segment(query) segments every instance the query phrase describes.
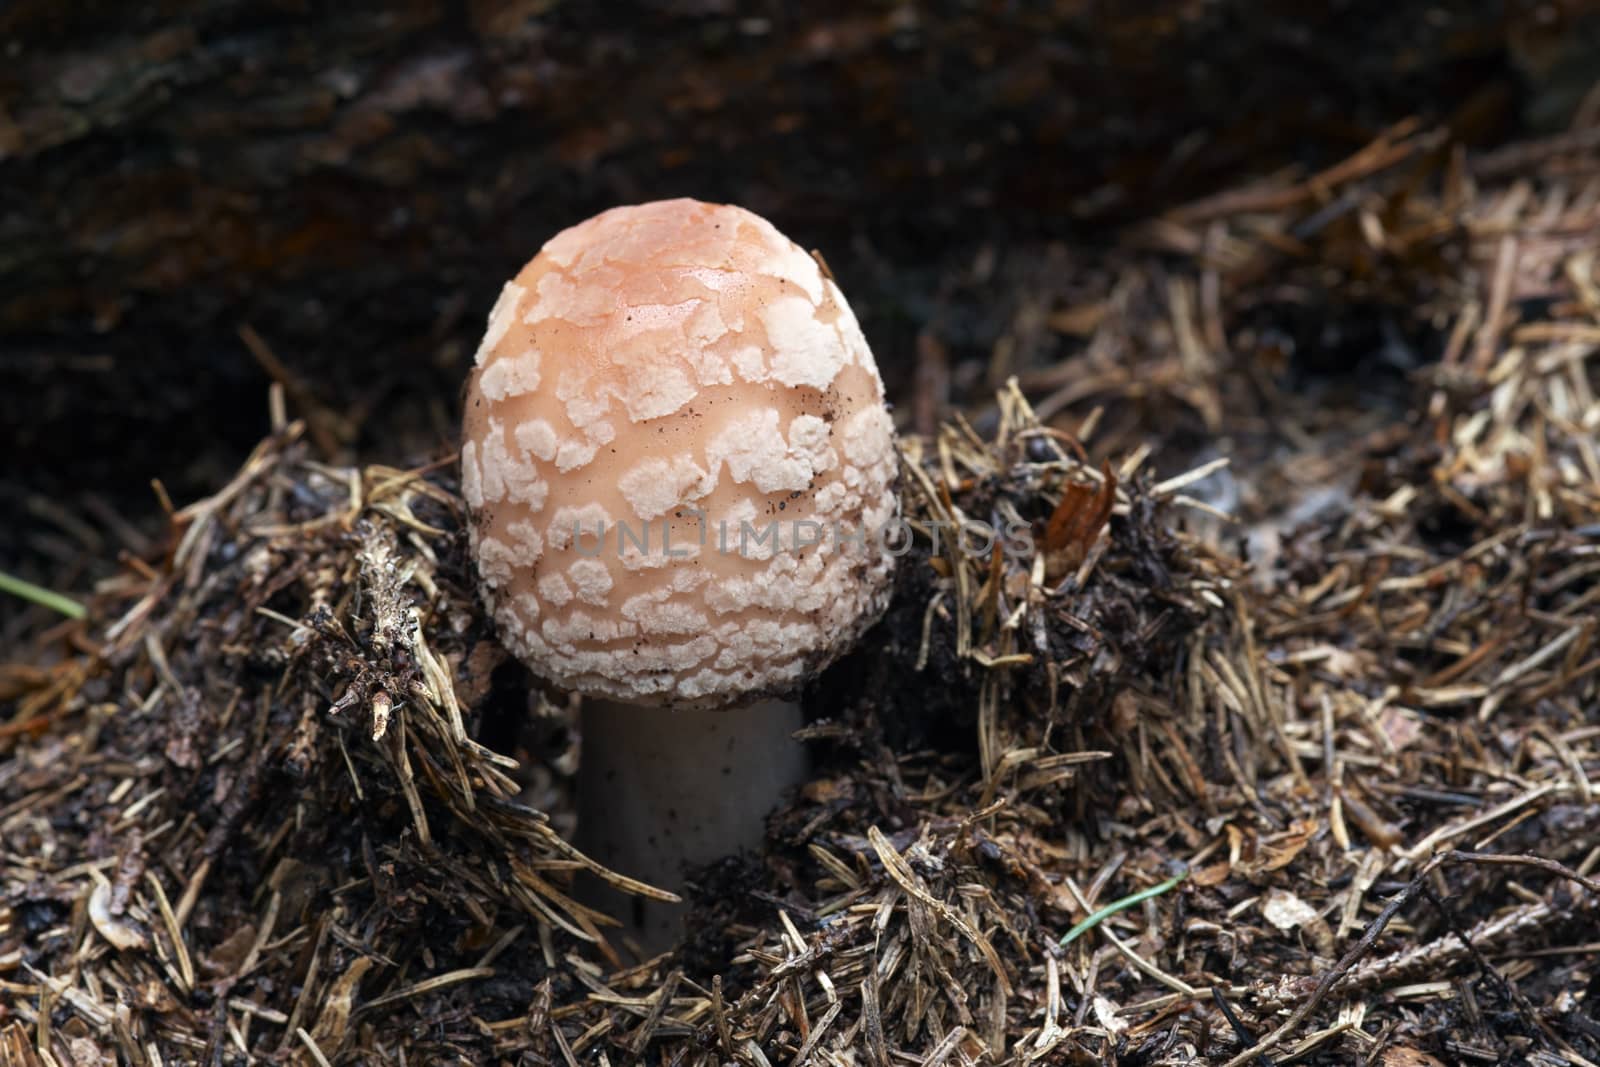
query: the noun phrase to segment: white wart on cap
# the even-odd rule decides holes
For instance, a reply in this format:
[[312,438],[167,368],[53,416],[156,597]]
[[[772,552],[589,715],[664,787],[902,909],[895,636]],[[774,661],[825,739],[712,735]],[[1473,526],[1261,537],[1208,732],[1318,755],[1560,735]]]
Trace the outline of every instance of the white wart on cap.
[[845,649],[882,613],[893,561],[884,534],[896,514],[892,428],[875,362],[845,298],[812,258],[763,219],[743,209],[682,199],[613,209],[556,235],[503,291],[491,314],[466,397],[462,489],[473,512],[472,543],[484,591],[507,645],[538,674],[565,688],[620,702],[715,708],[790,690]]

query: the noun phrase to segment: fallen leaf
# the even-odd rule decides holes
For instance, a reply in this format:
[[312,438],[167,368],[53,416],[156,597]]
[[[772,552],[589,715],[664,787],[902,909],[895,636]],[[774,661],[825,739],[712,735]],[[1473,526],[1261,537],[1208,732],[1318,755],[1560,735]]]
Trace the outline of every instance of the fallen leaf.
[[318,1047],[331,1061],[347,1041],[347,1030],[355,996],[360,982],[373,963],[371,957],[358,957],[332,985],[325,995],[322,1009],[311,1033]]
[[1092,1007],[1096,1018],[1102,1028],[1112,1035],[1118,1035],[1128,1028],[1128,1021],[1118,1017],[1117,1006],[1104,996],[1096,995],[1092,1001]]
[[1413,743],[1422,734],[1423,726],[1420,716],[1410,709],[1388,706],[1379,715],[1379,728],[1397,752],[1403,750]]
[[1080,566],[1111,515],[1117,483],[1110,464],[1102,465],[1102,481],[1098,486],[1072,482],[1063,489],[1061,498],[1048,520],[1045,536],[1046,580],[1057,580]]
[[90,895],[88,907],[89,918],[97,931],[108,943],[121,950],[140,949],[147,948],[148,942],[144,935],[134,928],[113,916],[111,912],[112,886],[103,881],[96,884]]
[[1314,951],[1321,955],[1331,955],[1333,948],[1333,935],[1328,923],[1316,909],[1294,894],[1285,890],[1275,888],[1268,891],[1262,901],[1261,910],[1264,917],[1271,925],[1282,931],[1298,929]]
[[1261,910],[1264,918],[1279,931],[1288,931],[1315,921],[1318,917],[1318,912],[1296,895],[1287,891],[1276,888],[1268,891],[1262,901]]
[[1321,825],[1314,820],[1296,820],[1287,831],[1260,839],[1258,853],[1254,863],[1248,865],[1252,873],[1275,871],[1287,866],[1305,849]]

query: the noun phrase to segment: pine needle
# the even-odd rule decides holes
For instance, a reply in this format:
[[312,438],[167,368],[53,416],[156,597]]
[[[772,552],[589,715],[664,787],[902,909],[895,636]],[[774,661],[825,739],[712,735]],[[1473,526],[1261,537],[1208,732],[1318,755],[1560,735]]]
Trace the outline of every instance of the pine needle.
[[1116,901],[1096,911],[1075,925],[1061,938],[1059,945],[1064,947],[1106,919],[1146,900],[1166,893],[1186,879],[1189,871],[1185,870],[1162,882]]

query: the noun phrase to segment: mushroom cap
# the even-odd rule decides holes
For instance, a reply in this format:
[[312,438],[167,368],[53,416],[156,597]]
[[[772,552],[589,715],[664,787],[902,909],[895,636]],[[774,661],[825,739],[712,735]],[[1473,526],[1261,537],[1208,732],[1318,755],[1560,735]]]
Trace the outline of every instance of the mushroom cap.
[[889,531],[897,515],[893,430],[873,356],[843,295],[815,260],[759,216],[738,207],[679,199],[611,209],[554,236],[503,290],[490,315],[465,400],[462,481],[481,586],[505,644],[537,674],[564,688],[624,703],[714,708],[787,692],[845,650],[884,610],[893,561]]

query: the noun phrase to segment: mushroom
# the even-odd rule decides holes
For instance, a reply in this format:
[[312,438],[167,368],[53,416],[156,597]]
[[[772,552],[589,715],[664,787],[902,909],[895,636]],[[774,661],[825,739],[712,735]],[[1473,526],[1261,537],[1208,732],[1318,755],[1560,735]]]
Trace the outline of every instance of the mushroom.
[[[807,772],[794,732],[804,721],[794,695],[803,682],[847,649],[887,605],[896,516],[894,435],[875,362],[850,307],[826,270],[764,219],[739,207],[679,199],[612,209],[558,234],[504,288],[491,313],[467,390],[461,463],[481,590],[504,642],[538,677],[581,696],[580,843],[590,856],[624,874],[670,890],[682,886],[681,870],[760,843],[765,813]],[[669,909],[635,902],[634,927],[648,946],[665,944],[678,917]]]

